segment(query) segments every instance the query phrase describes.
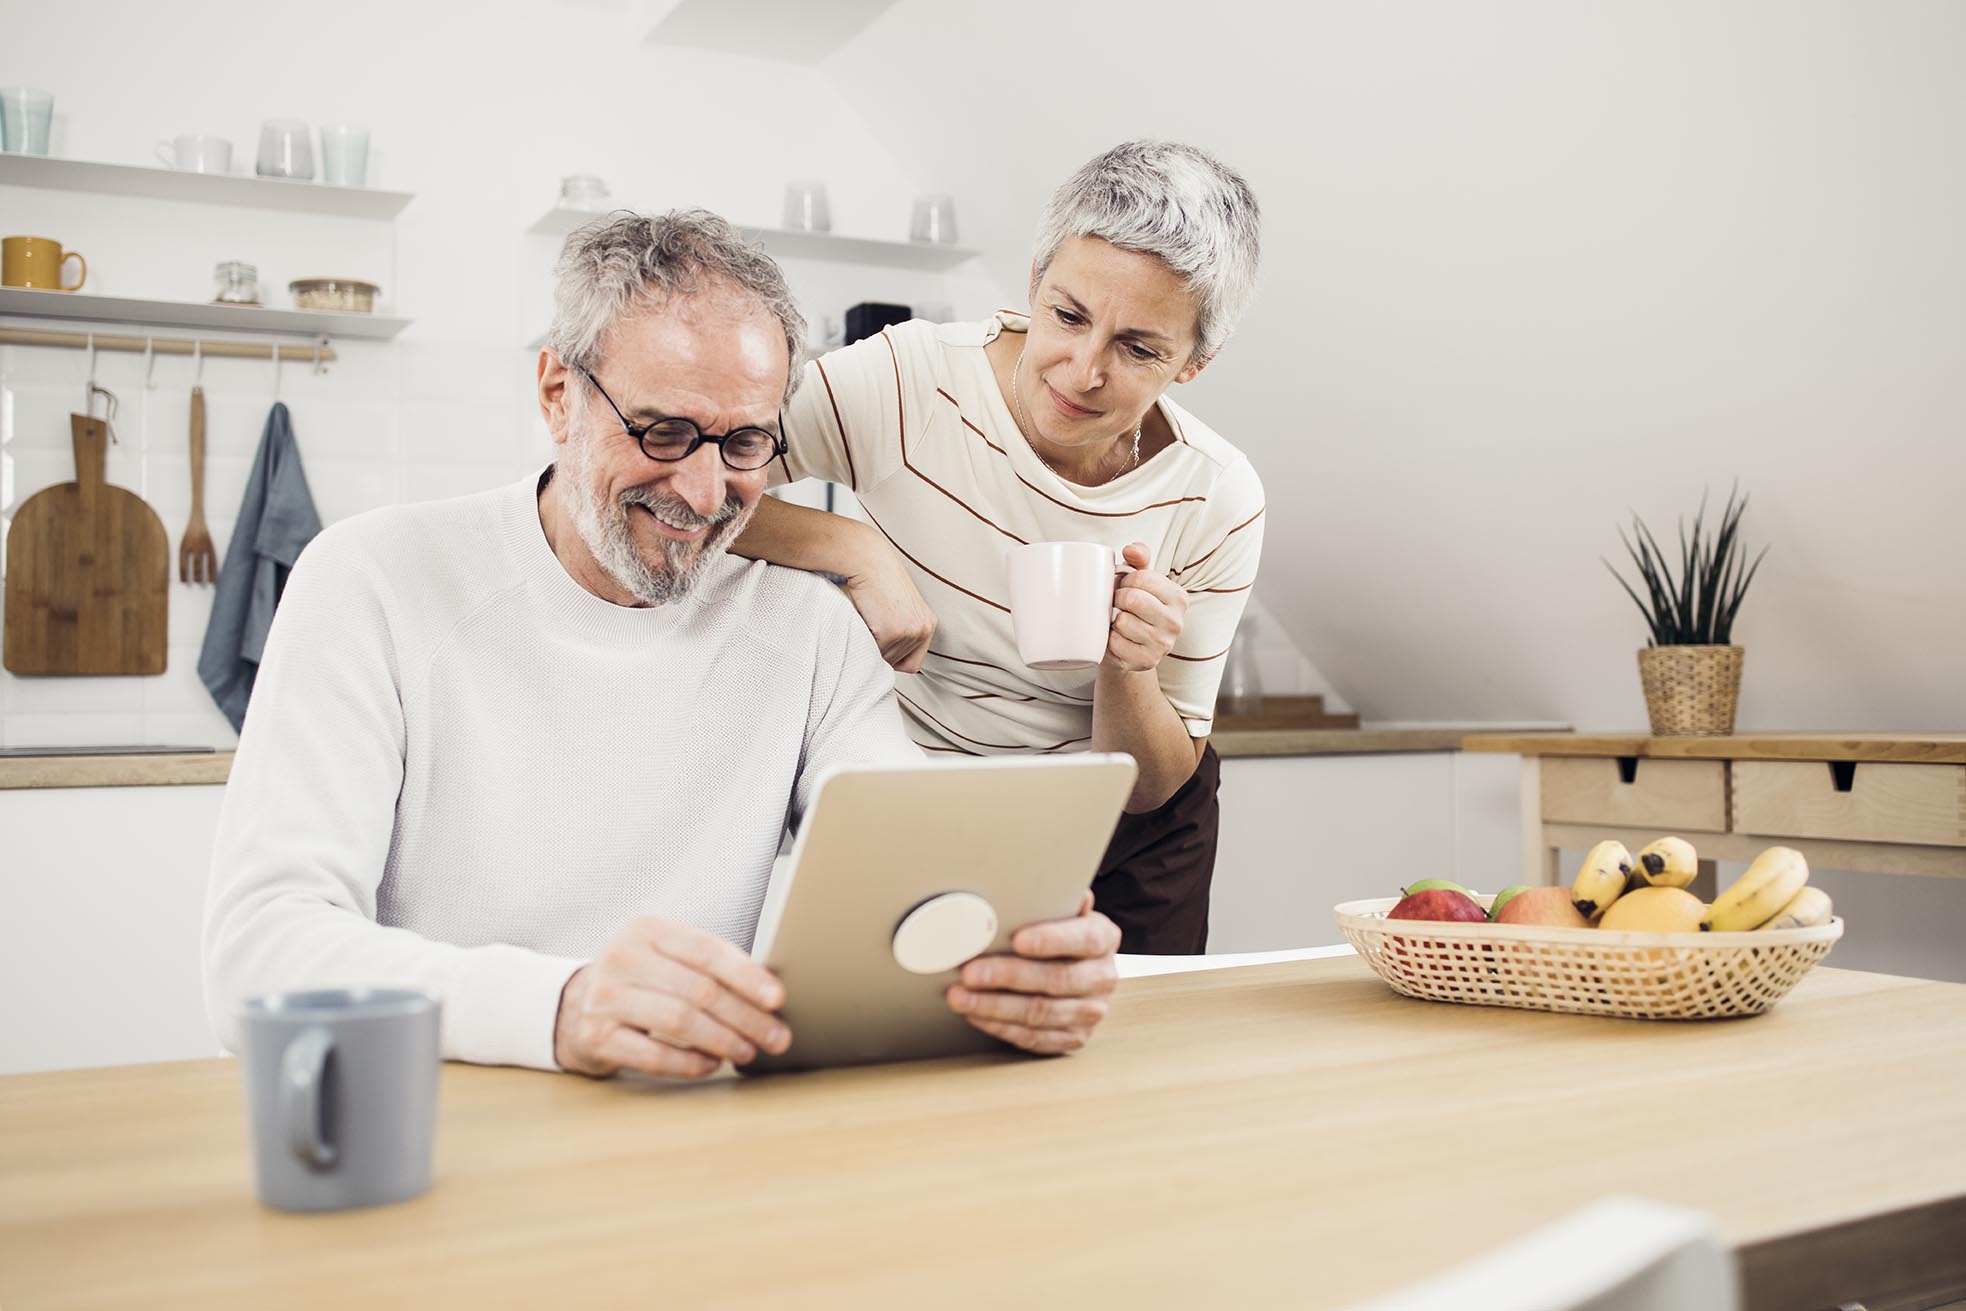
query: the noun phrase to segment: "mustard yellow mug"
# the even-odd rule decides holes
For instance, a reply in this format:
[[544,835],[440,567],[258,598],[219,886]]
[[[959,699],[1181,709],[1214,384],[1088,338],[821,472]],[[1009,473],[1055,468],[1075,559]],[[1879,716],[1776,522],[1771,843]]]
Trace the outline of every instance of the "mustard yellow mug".
[[[76,291],[86,282],[87,264],[81,253],[71,250],[65,252],[59,242],[44,237],[28,236],[10,236],[0,240],[0,284],[12,287]],[[77,281],[74,285],[63,285],[62,270],[65,262],[71,258],[82,266]]]

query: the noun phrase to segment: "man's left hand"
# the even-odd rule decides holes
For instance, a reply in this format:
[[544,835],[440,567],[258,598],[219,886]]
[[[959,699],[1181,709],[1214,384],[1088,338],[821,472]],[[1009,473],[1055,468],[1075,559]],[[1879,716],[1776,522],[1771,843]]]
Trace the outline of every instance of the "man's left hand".
[[977,957],[963,966],[958,982],[946,991],[948,1006],[979,1030],[1035,1054],[1057,1054],[1080,1049],[1107,1013],[1118,976],[1114,957],[1122,935],[1110,919],[1092,909],[1094,899],[1088,890],[1076,917],[1024,926],[1012,936],[1012,953]]

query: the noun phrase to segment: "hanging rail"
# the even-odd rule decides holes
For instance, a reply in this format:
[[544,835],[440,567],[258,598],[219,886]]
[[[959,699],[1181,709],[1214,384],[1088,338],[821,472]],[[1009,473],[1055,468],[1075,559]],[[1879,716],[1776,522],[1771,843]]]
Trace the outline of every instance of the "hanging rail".
[[206,357],[242,358],[281,361],[305,361],[320,366],[336,361],[336,354],[325,338],[312,344],[254,343],[204,339],[104,334],[0,327],[0,344],[26,345],[86,349],[93,340],[94,349],[142,353],[185,355],[200,353]]

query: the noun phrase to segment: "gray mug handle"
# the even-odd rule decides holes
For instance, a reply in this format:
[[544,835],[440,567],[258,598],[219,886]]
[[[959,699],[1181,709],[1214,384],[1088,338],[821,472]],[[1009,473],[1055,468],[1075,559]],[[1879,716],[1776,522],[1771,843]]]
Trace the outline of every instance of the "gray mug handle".
[[309,1167],[323,1170],[333,1168],[338,1158],[338,1150],[323,1131],[323,1106],[327,1062],[333,1051],[333,1037],[326,1028],[316,1026],[302,1030],[284,1049],[281,1065],[281,1095],[289,1145],[296,1158]]

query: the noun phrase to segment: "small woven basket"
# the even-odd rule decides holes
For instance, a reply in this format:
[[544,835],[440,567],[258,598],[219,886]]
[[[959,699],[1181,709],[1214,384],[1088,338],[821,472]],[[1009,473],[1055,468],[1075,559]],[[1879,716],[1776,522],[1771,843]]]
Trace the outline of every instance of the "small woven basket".
[[1637,655],[1652,734],[1660,736],[1726,736],[1733,730],[1745,649],[1738,645],[1671,645],[1643,648]]
[[1361,958],[1397,992],[1421,999],[1579,1014],[1649,1019],[1707,1019],[1760,1014],[1782,998],[1843,934],[1843,920],[1808,928],[1741,932],[1646,933],[1508,924],[1385,919],[1398,898],[1345,902],[1334,908],[1338,925]]

